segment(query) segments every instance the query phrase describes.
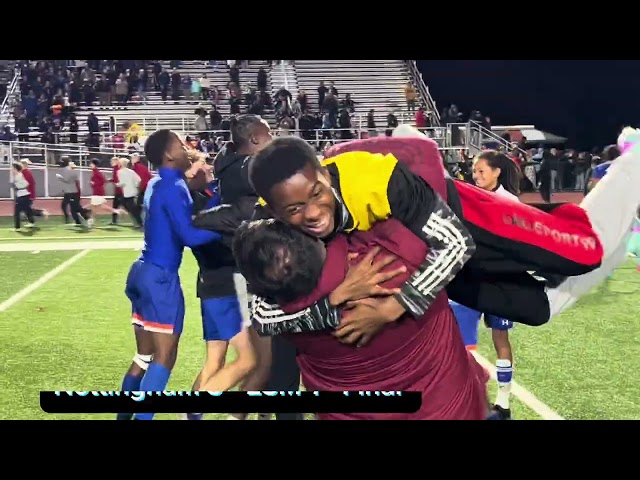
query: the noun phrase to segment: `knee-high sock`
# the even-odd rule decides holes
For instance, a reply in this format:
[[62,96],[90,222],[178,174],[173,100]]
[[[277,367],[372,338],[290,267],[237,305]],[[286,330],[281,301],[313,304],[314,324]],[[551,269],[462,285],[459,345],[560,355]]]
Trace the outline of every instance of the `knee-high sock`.
[[[171,370],[164,366],[158,363],[152,362],[144,376],[140,385],[140,391],[162,391],[166,388],[171,372]],[[139,420],[152,420],[154,416],[154,413],[139,413],[134,415],[134,419]]]
[[574,305],[576,301],[606,279],[613,271],[625,262],[627,244],[640,201],[640,145],[637,145],[619,157],[612,163],[603,179],[599,181],[595,188],[585,197],[580,206],[585,210],[602,244],[604,252],[602,264],[599,268],[587,274],[566,279],[560,286],[547,292],[552,317]]

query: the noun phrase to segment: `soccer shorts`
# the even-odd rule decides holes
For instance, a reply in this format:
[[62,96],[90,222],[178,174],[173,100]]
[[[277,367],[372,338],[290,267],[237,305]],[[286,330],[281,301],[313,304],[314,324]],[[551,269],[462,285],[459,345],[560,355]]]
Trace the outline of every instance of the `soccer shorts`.
[[90,204],[93,206],[99,206],[105,203],[107,199],[103,196],[92,195],[90,198]]
[[[448,301],[453,311],[459,326],[465,347],[470,350],[476,349],[478,340],[478,330],[481,314],[482,313],[452,301]],[[513,328],[513,322],[491,315],[484,314],[485,325],[489,328],[496,330],[509,330]]]
[[246,281],[242,275],[235,273],[233,276],[233,282],[236,293],[233,295],[201,299],[201,310],[203,326],[203,339],[206,341],[228,341],[238,334],[244,328],[250,326]]
[[132,305],[132,323],[146,331],[180,335],[183,329],[185,310],[184,298],[178,273],[170,271],[148,262],[137,260],[131,267],[127,278],[125,292]]

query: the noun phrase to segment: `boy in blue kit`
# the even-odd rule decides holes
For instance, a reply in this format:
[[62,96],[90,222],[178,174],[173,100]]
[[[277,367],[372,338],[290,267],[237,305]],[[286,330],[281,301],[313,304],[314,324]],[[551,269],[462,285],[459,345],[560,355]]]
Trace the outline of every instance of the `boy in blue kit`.
[[[513,371],[512,364],[513,360],[508,331],[514,327],[513,322],[497,316],[484,314],[484,322],[486,327],[491,329],[493,341],[497,356],[496,365],[496,373],[498,384],[498,391],[494,409],[502,419],[511,419],[510,404],[510,396]],[[478,334],[481,312],[466,307],[450,300],[449,304],[453,311],[460,329],[465,347],[470,351],[477,350]]]
[[[184,300],[178,273],[182,260],[184,247],[195,247],[219,240],[221,236],[216,232],[201,230],[192,226],[192,200],[183,174],[192,166],[189,156],[179,137],[171,130],[159,130],[150,135],[145,144],[145,154],[149,162],[158,169],[158,175],[150,181],[145,192],[143,205],[146,217],[144,228],[144,247],[141,255],[131,266],[126,283],[125,291],[132,304],[132,319],[136,340],[137,352],[122,384],[122,391],[161,391],[165,389],[176,360],[179,339],[182,331],[185,311]],[[141,413],[134,416],[135,420],[152,420],[154,413]],[[131,414],[118,414],[118,419],[124,420],[131,419]]]

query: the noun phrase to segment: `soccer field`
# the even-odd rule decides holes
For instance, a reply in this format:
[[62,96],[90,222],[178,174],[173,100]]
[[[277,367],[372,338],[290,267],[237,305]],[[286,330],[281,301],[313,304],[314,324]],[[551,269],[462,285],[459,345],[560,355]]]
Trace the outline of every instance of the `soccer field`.
[[[0,400],[0,419],[111,419],[114,415],[53,415],[45,413],[39,407],[39,390],[101,390],[118,389],[135,350],[130,319],[130,308],[123,291],[128,268],[139,253],[135,247],[141,235],[126,227],[96,229],[88,233],[60,225],[59,219],[53,219],[31,235],[9,231],[6,219],[2,219],[0,229],[0,348],[2,359],[0,386],[4,394]],[[517,419],[636,419],[640,419],[640,276],[632,262],[615,272],[612,279],[587,296],[574,308],[543,327],[533,328],[517,325],[512,334],[515,360],[513,415]],[[199,307],[195,293],[196,263],[187,250],[181,274],[187,305],[187,316],[177,364],[168,386],[169,390],[189,390],[204,358]],[[479,353],[492,363],[494,358],[490,335],[482,329]],[[176,415],[157,415],[158,419],[175,419]],[[13,251],[19,241],[25,251]],[[212,414],[205,417],[211,419],[226,417]],[[492,399],[495,389],[491,381]]]

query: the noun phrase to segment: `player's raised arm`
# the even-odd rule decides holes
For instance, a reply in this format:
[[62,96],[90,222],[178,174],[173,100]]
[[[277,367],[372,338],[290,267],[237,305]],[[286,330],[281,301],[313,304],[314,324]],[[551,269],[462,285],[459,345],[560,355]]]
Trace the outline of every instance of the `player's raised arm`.
[[189,247],[194,247],[214,241],[220,240],[221,235],[216,232],[196,228],[191,224],[192,214],[192,201],[189,195],[188,188],[184,182],[178,182],[172,188],[176,189],[175,196],[175,200],[164,203],[164,208],[170,219],[172,228],[174,232],[181,240],[183,244]]

